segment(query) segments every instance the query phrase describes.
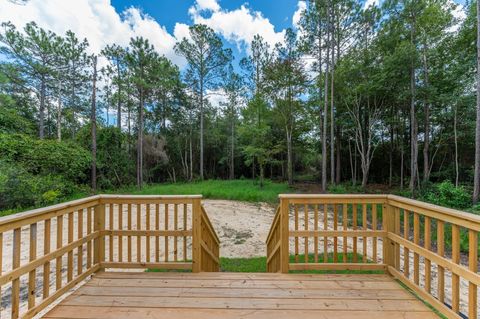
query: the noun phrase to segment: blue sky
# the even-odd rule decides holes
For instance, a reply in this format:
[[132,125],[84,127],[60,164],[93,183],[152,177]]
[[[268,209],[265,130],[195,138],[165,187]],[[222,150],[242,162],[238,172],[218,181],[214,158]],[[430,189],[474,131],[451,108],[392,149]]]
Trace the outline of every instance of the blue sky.
[[[235,64],[248,52],[249,46],[255,34],[259,34],[273,47],[275,43],[282,41],[286,28],[293,27],[298,19],[301,9],[306,7],[305,0],[133,0],[30,0],[24,5],[15,4],[14,1],[0,0],[0,22],[10,21],[21,29],[29,21],[35,21],[40,26],[62,35],[68,30],[72,30],[79,37],[88,39],[91,53],[99,53],[102,48],[109,44],[115,43],[126,47],[131,37],[141,36],[148,39],[154,45],[158,52],[169,58],[182,69],[185,67],[185,61],[174,53],[173,48],[176,42],[188,36],[188,27],[196,22],[208,25],[224,39],[225,46],[234,50]],[[379,4],[384,0],[357,0],[369,4]],[[466,0],[454,0],[462,3]]]

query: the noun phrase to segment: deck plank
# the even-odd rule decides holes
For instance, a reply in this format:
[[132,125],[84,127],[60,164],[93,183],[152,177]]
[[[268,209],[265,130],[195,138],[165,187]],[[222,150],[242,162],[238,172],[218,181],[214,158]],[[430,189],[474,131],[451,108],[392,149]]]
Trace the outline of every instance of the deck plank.
[[380,274],[333,275],[236,273],[116,273],[107,272],[97,274],[87,283],[46,314],[43,318],[74,318],[78,319],[97,318],[187,318],[272,318],[279,319],[296,317],[300,310],[303,318],[387,318],[391,319],[402,318],[412,319],[421,318],[438,318],[430,309],[403,288],[389,276]]

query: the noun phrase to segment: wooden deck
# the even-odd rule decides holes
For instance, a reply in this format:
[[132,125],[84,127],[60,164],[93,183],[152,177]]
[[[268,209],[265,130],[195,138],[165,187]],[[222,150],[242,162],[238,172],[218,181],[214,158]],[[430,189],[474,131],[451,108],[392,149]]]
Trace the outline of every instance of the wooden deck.
[[251,273],[158,273],[98,272],[89,281],[46,314],[43,318],[169,318],[221,319],[238,318],[313,318],[317,319],[333,318],[338,319],[347,318],[364,319],[387,318],[417,319],[439,318],[432,311],[388,275],[378,274],[330,275]]

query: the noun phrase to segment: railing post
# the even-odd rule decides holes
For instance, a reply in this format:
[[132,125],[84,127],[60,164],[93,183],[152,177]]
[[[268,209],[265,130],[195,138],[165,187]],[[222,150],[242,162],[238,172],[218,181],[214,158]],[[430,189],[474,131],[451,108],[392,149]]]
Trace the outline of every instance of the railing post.
[[[395,216],[393,208],[388,202],[388,197],[383,205],[383,219],[384,229],[387,234],[383,242],[383,249],[384,265],[395,267],[395,245],[393,241],[387,237],[389,233],[394,233],[395,229]],[[387,271],[388,273],[388,268]]]
[[280,273],[289,273],[289,202],[288,198],[280,198],[280,242],[281,240],[280,249]]
[[201,216],[202,212],[201,207],[201,199],[193,199],[192,211],[193,219],[192,226],[193,230],[192,237],[192,270],[195,274],[201,271],[201,259],[202,255],[201,248],[201,221],[202,223]]
[[[105,203],[99,203],[94,210],[94,231],[99,232],[99,236],[94,240],[94,264],[100,264],[105,261],[105,237],[103,233],[105,229]],[[100,266],[100,271],[102,268]]]

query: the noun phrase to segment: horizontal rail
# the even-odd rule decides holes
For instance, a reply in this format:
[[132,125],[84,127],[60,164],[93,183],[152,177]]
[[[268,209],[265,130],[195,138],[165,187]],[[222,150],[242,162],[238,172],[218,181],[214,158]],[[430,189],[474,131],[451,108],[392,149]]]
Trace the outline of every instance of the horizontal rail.
[[[279,194],[280,204],[267,237],[267,271],[271,272],[297,270],[379,270],[388,272],[449,318],[477,318],[479,307],[478,288],[480,281],[478,252],[479,248],[480,216],[394,195],[383,195],[343,194],[339,195],[321,194]],[[286,222],[286,233],[280,234],[280,226]],[[466,258],[461,259],[461,249],[467,248]],[[302,246],[305,257],[300,259],[300,251]],[[291,247],[295,249],[294,254],[290,252]]]
[[[109,268],[132,269],[144,268],[173,269],[200,271],[218,271],[220,240],[205,210],[201,205],[202,195],[96,195],[90,197],[8,216],[0,218],[0,286],[3,298],[10,298],[10,303],[0,311],[0,316],[8,317],[7,312],[11,312],[11,318],[31,318],[77,284],[95,272]],[[11,260],[5,259],[4,246],[12,250]],[[191,248],[198,244],[201,250],[201,256],[193,254]],[[200,223],[196,224],[193,217],[197,212]],[[3,267],[5,261],[12,264],[8,267]],[[200,264],[201,268],[195,269],[193,264]],[[7,285],[11,285],[11,289],[1,289]],[[202,236],[194,237],[195,232]],[[159,244],[162,237],[162,248]]]

